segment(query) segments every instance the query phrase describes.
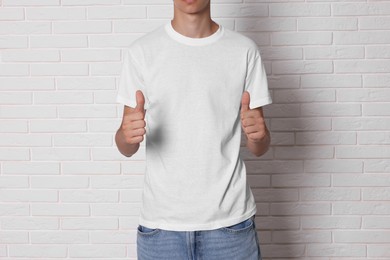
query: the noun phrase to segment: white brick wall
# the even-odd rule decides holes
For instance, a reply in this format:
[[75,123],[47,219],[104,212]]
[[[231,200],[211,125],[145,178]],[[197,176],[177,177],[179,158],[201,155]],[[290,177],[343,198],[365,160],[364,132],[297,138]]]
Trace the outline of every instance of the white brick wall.
[[[361,259],[390,259],[390,83],[390,5],[389,1],[247,0],[212,0],[212,18],[229,29],[238,31],[254,39],[259,46],[267,71],[274,104],[264,108],[272,135],[272,146],[269,152],[260,158],[255,157],[242,147],[248,171],[248,178],[258,205],[257,223],[264,259],[352,260]],[[136,230],[143,183],[144,145],[133,158],[125,158],[115,148],[114,135],[122,117],[122,106],[114,103],[121,63],[121,49],[140,36],[172,18],[173,8],[171,0],[1,0],[0,8],[0,258],[5,259],[136,259]]]

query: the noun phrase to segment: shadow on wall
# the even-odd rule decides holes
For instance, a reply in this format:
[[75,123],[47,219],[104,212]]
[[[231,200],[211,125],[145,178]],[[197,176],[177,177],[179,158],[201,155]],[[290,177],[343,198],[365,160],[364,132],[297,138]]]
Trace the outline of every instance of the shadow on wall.
[[[258,207],[256,222],[258,229],[263,260],[274,258],[305,258],[306,243],[317,242],[331,243],[330,231],[323,233],[311,230],[307,232],[301,228],[306,216],[331,215],[331,207],[330,203],[317,202],[311,198],[315,192],[311,187],[331,187],[331,175],[306,171],[303,166],[312,159],[332,159],[334,155],[334,146],[326,146],[312,145],[318,138],[318,134],[309,131],[318,131],[331,130],[331,122],[330,118],[322,119],[316,117],[316,111],[305,110],[311,102],[325,101],[333,102],[335,98],[334,90],[301,90],[302,76],[299,66],[306,67],[303,58],[303,48],[294,46],[271,46],[272,27],[270,18],[261,18],[257,19],[238,19],[235,30],[251,38],[258,44],[262,59],[267,71],[269,88],[273,99],[273,104],[264,107],[264,113],[272,140],[270,150],[264,155],[259,158],[252,155],[245,146],[245,137],[242,135],[241,154],[247,167],[248,179]],[[305,77],[305,84],[317,84]],[[293,63],[287,60],[295,60]]]

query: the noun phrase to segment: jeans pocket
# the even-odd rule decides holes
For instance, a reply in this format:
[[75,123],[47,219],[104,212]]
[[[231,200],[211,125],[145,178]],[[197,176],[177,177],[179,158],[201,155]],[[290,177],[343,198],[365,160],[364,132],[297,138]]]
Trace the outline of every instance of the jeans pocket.
[[236,224],[230,226],[222,227],[221,230],[233,233],[239,233],[244,232],[253,228],[253,217],[251,217],[243,221]]
[[156,234],[161,230],[157,228],[155,229],[149,228],[142,225],[138,225],[137,232],[139,234],[143,236],[150,236]]

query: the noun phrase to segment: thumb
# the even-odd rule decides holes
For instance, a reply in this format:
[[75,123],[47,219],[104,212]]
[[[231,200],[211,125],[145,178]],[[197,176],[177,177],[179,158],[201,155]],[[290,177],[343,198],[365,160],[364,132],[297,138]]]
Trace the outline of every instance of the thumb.
[[138,90],[136,92],[136,102],[137,104],[135,108],[136,111],[144,112],[144,109],[145,99],[143,94],[142,91]]
[[244,91],[242,96],[241,103],[241,111],[247,111],[251,108],[249,108],[250,99],[250,95],[248,91]]

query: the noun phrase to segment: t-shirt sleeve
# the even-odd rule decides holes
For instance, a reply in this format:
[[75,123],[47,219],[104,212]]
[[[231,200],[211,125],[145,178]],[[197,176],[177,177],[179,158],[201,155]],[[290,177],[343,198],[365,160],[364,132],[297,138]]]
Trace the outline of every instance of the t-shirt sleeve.
[[248,62],[248,68],[245,83],[245,90],[249,92],[250,96],[250,103],[249,105],[250,109],[267,105],[272,103],[272,99],[269,92],[267,78],[265,68],[260,55],[259,51],[256,49],[254,56],[250,62]]
[[148,104],[146,95],[145,90],[146,90],[144,80],[142,73],[142,68],[139,64],[133,57],[128,49],[123,49],[123,61],[119,80],[118,89],[116,100],[117,102],[134,108],[136,105],[136,91],[141,90],[145,97],[145,110]]

